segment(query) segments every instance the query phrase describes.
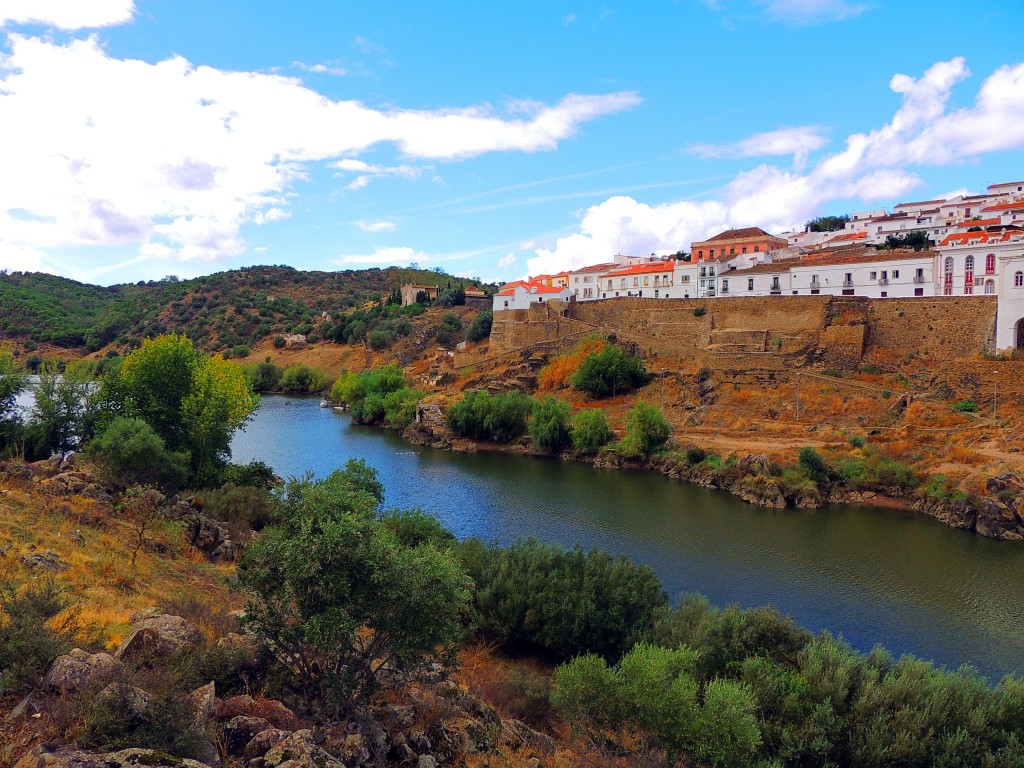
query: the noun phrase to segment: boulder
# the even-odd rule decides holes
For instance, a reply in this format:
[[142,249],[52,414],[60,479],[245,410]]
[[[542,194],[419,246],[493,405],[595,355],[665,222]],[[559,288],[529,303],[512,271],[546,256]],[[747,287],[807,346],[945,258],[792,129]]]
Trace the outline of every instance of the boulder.
[[521,721],[511,719],[502,721],[498,741],[500,746],[513,750],[517,750],[526,748],[549,754],[554,754],[554,742],[550,737],[534,730]]
[[205,727],[205,724],[213,718],[217,700],[214,680],[211,682],[194,690],[189,694],[188,699],[190,705],[195,715],[196,722],[201,726]]
[[290,731],[274,728],[269,728],[256,734],[244,747],[242,753],[242,757],[247,761],[257,758],[263,758],[268,751],[290,735]]
[[986,484],[986,488],[989,494],[994,495],[1007,490],[1018,492],[1024,492],[1024,480],[1018,475],[1009,471],[996,476],[989,479]]
[[122,750],[117,752],[97,753],[74,749],[57,750],[53,751],[44,745],[39,745],[26,754],[16,763],[15,768],[111,768],[115,765],[119,768],[210,768],[209,766],[196,760],[174,757],[155,750],[134,748]]
[[273,727],[265,718],[240,715],[234,717],[223,726],[224,746],[231,755],[241,755],[246,747],[256,735]]
[[303,729],[290,734],[266,752],[263,758],[263,764],[272,768],[345,768],[343,763],[316,745],[311,730]]
[[421,755],[416,764],[416,768],[439,768],[440,764],[436,758],[430,755]]
[[274,727],[286,730],[296,730],[299,725],[299,720],[289,708],[279,701],[265,698],[256,699],[247,695],[239,695],[229,697],[216,703],[214,717],[220,721],[229,720],[237,716],[259,717],[265,719]]
[[165,614],[153,614],[150,610],[132,617],[132,630],[122,642],[114,655],[119,659],[125,659],[154,654],[165,655],[196,643],[200,637],[198,630],[191,624],[181,617]]
[[67,495],[80,494],[86,487],[89,483],[87,478],[83,475],[73,472],[60,472],[59,474],[47,479],[42,482],[43,487],[53,493],[58,494]]
[[44,689],[65,693],[79,690],[92,681],[112,675],[121,665],[110,653],[101,653],[91,654],[81,649],[75,648],[69,654],[58,657],[51,666],[44,680]]
[[148,712],[151,702],[151,698],[147,692],[142,689],[123,682],[112,682],[100,691],[96,698],[97,701],[114,706],[121,713],[127,716],[130,720],[141,721]]
[[992,498],[983,498],[978,506],[976,521],[976,531],[984,536],[1001,540],[1024,541],[1024,522],[1016,511],[1006,504]]
[[31,553],[23,554],[19,559],[23,564],[30,568],[42,570],[50,572],[62,572],[69,569],[69,565],[63,562],[57,554],[51,551],[41,553]]

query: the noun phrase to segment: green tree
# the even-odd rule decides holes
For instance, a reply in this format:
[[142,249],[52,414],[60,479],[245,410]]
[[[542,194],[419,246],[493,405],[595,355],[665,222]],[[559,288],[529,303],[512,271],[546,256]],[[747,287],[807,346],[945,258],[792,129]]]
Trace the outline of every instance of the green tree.
[[49,368],[42,368],[32,408],[28,433],[33,455],[42,458],[56,451],[62,453],[78,447],[84,438],[91,423],[95,404],[92,391],[94,385],[83,367],[68,365],[62,375]]
[[267,528],[245,551],[240,569],[241,583],[250,595],[244,620],[247,629],[267,639],[278,661],[291,671],[314,711],[332,718],[372,695],[382,685],[379,676],[385,668],[392,680],[415,677],[440,656],[452,651],[462,632],[461,618],[468,603],[470,583],[456,561],[428,544],[405,546],[377,516],[379,499],[341,472],[321,481],[293,481],[287,488],[279,510],[281,524]]
[[628,412],[625,435],[618,447],[619,451],[623,456],[634,458],[646,456],[665,443],[669,436],[671,428],[666,418],[656,406],[643,402],[638,402],[636,406]]
[[648,382],[648,376],[642,361],[637,357],[628,354],[620,347],[609,345],[600,351],[588,355],[577,370],[569,379],[572,386],[584,393],[598,398],[616,394],[630,387],[639,387]]
[[545,450],[556,453],[568,444],[570,440],[569,425],[571,410],[569,405],[549,394],[544,399],[533,406],[528,428],[531,439],[535,445]]
[[824,216],[818,217],[809,221],[805,224],[807,231],[814,232],[831,232],[844,229],[845,225],[849,220],[849,215],[845,214],[836,216]]
[[491,310],[485,310],[480,312],[470,325],[465,336],[469,342],[476,342],[489,337],[492,329],[493,321],[493,314]]
[[16,441],[21,437],[22,427],[18,411],[17,402],[18,395],[25,389],[27,382],[26,378],[17,368],[11,354],[8,350],[0,349],[0,455],[11,452]]
[[599,409],[585,409],[577,413],[573,421],[571,436],[574,448],[581,453],[594,453],[607,444],[613,436],[603,410]]
[[123,400],[125,414],[140,417],[149,424],[171,452],[185,451],[190,455],[193,478],[198,483],[210,482],[228,455],[231,435],[247,421],[259,402],[242,368],[219,357],[209,357],[197,350],[188,337],[170,334],[144,341],[141,347],[128,355],[119,369],[114,385],[115,397]]

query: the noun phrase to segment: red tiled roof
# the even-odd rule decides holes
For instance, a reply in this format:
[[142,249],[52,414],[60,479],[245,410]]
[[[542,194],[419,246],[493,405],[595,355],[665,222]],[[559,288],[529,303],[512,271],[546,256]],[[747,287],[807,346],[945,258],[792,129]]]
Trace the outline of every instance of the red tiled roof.
[[528,291],[535,294],[559,293],[570,290],[565,286],[554,287],[533,285],[527,288]]
[[933,199],[935,200],[918,201],[902,203],[896,205],[895,208],[904,208],[914,206],[918,206],[936,204],[941,204],[947,202],[946,199]]
[[1021,239],[1022,234],[1018,228],[1011,229],[1007,228],[994,232],[976,231],[950,234],[942,241],[941,246],[971,245],[973,240],[978,244],[1005,242],[1011,242],[1014,238]]
[[707,239],[706,241],[696,241],[699,242],[714,242],[743,239],[759,237],[765,237],[778,240],[782,240],[784,238],[778,238],[758,227],[746,227],[748,228],[733,229],[727,230]]
[[609,272],[607,277],[615,277],[636,274],[645,274],[667,272],[673,271],[675,265],[674,261],[663,261],[658,262],[629,266]]
[[994,225],[998,225],[1002,222],[1000,218],[994,218],[992,219],[983,219],[985,220],[978,219],[961,222],[958,226],[958,228],[981,227],[986,227]]
[[607,271],[616,268],[617,264],[613,262],[604,263],[587,266],[571,271],[570,274],[589,273]]
[[1024,209],[1024,200],[1019,201],[1015,201],[997,204],[983,208],[982,211],[1000,211],[1007,210]]

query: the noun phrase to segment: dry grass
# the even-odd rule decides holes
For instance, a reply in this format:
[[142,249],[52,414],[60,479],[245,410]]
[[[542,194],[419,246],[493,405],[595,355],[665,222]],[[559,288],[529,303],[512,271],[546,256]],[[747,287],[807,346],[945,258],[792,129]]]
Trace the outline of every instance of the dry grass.
[[538,391],[543,392],[550,392],[567,387],[571,376],[576,372],[586,357],[592,353],[601,351],[607,344],[606,339],[595,337],[587,337],[582,340],[569,352],[552,358],[548,364],[540,372],[538,379]]

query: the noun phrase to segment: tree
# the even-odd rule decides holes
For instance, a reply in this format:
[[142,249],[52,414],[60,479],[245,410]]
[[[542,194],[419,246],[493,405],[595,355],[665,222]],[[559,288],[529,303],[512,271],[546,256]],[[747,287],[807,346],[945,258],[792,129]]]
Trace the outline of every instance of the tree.
[[805,226],[806,231],[813,232],[830,232],[844,229],[846,224],[851,218],[846,214],[835,216],[824,216],[818,217],[807,222]]
[[10,451],[21,432],[21,423],[18,410],[17,401],[18,395],[25,389],[27,382],[25,376],[17,369],[12,356],[8,350],[0,349],[0,454]]
[[492,329],[493,321],[493,314],[491,310],[484,310],[477,315],[468,328],[466,335],[467,340],[471,342],[475,342],[489,337]]
[[542,401],[533,406],[528,428],[531,439],[535,445],[545,450],[556,453],[569,443],[570,439],[569,425],[570,413],[569,405],[548,394]]
[[648,377],[645,367],[638,357],[628,354],[620,347],[609,345],[598,352],[592,353],[585,358],[575,374],[570,377],[571,386],[585,393],[598,398],[616,394],[628,387],[637,387],[647,383]]
[[669,436],[671,428],[666,418],[656,406],[643,402],[638,402],[636,406],[627,413],[627,425],[625,435],[619,446],[619,450],[622,455],[635,458],[646,456],[665,443]]
[[571,437],[575,449],[582,453],[594,453],[607,444],[612,436],[604,411],[599,409],[587,409],[579,412],[573,422]]
[[877,247],[882,250],[888,250],[912,248],[914,251],[918,251],[930,249],[933,245],[933,243],[925,231],[913,231],[901,236],[893,235],[888,235],[884,244]]
[[266,529],[245,551],[240,568],[241,583],[250,595],[244,620],[247,629],[267,639],[278,661],[289,670],[313,709],[324,717],[335,717],[379,690],[384,673],[393,681],[407,680],[425,671],[433,660],[452,651],[462,632],[461,618],[468,604],[470,583],[457,562],[429,544],[405,546],[378,516],[379,498],[365,488],[364,470],[336,474],[320,482],[305,480],[290,482],[280,505],[281,524]]
[[92,394],[93,384],[82,366],[68,365],[62,375],[51,369],[44,367],[40,370],[40,378],[31,412],[31,419],[28,431],[28,439],[34,456],[42,458],[55,451],[63,453],[79,446],[87,434],[94,419],[95,403]]
[[193,479],[200,484],[210,482],[228,455],[231,435],[247,421],[260,402],[242,368],[217,356],[209,357],[196,349],[185,335],[170,334],[144,341],[141,347],[125,357],[113,386],[123,402],[126,414],[139,417],[149,424],[171,452],[185,451],[190,455]]
[[109,425],[88,447],[88,454],[95,464],[104,483],[119,489],[124,489],[134,485],[153,485],[173,494],[182,484],[188,475],[189,459],[187,452],[171,452],[149,424],[140,419],[117,417]]

